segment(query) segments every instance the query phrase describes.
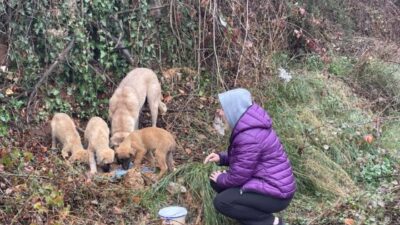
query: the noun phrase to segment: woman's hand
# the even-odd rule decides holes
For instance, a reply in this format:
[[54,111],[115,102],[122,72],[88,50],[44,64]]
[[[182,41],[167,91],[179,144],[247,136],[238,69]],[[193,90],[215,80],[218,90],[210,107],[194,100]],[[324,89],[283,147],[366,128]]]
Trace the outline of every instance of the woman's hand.
[[209,178],[215,182],[217,182],[217,180],[219,176],[220,175],[226,172],[224,171],[216,171],[212,173]]
[[205,158],[204,163],[205,164],[209,162],[214,162],[219,163],[220,161],[220,157],[219,155],[215,153],[212,153],[210,154]]

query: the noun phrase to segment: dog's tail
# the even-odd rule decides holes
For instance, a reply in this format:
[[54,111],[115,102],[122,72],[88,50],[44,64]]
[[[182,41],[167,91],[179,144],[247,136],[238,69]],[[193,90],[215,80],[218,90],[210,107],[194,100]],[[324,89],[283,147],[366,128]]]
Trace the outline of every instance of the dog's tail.
[[173,156],[173,152],[172,150],[168,152],[167,155],[167,164],[168,170],[169,172],[173,172],[174,170],[174,163]]

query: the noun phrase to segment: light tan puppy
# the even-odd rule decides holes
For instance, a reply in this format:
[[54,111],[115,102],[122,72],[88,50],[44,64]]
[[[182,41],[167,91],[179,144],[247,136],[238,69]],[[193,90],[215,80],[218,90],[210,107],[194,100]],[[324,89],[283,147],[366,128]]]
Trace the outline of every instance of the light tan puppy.
[[118,146],[128,134],[138,128],[138,120],[141,109],[145,102],[146,98],[150,109],[152,120],[152,126],[155,128],[159,109],[161,113],[165,113],[167,109],[166,105],[161,100],[161,87],[156,75],[152,70],[145,68],[136,68],[127,74],[127,75],[121,82],[111,98],[109,104],[109,118],[111,122],[111,146]]
[[73,121],[67,114],[63,113],[56,113],[53,117],[51,122],[52,136],[52,149],[56,149],[57,139],[63,146],[61,153],[63,158],[67,159],[71,153],[69,160],[70,162],[78,161],[88,163],[88,151],[84,150],[81,141],[80,137],[76,129],[76,127]]
[[84,135],[84,139],[86,143],[88,143],[89,158],[90,170],[92,174],[97,173],[97,168],[96,164],[101,167],[104,172],[110,172],[110,164],[114,162],[114,158],[115,154],[114,150],[109,147],[109,138],[110,132],[107,124],[102,118],[98,117],[92,117],[89,121],[86,127]]
[[122,165],[123,169],[128,169],[130,161],[134,156],[134,167],[140,168],[141,163],[144,157],[148,151],[154,151],[155,158],[158,164],[160,171],[158,178],[159,179],[164,175],[167,170],[172,171],[174,162],[172,153],[176,148],[176,143],[174,138],[172,134],[165,130],[160,128],[154,127],[149,127],[139,130],[135,131],[129,134],[119,146],[116,150],[116,155],[118,160]]

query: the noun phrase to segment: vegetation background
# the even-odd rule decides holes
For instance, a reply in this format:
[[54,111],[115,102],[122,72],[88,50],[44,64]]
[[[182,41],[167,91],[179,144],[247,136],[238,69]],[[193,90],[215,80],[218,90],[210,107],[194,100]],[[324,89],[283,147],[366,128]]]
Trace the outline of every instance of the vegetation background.
[[[217,136],[211,125],[213,114],[218,105],[216,93],[235,87],[244,87],[251,90],[257,102],[269,111],[274,120],[274,126],[280,136],[293,164],[299,188],[293,203],[283,214],[289,224],[400,224],[400,188],[399,184],[400,134],[400,0],[286,0],[282,1],[240,0],[119,0],[42,0],[34,1],[2,0],[0,5],[0,223],[5,224],[158,224],[157,212],[161,207],[171,204],[181,204],[189,209],[188,224],[225,225],[235,223],[215,213],[212,204],[213,193],[208,184],[208,175],[216,166],[202,166],[203,157],[213,151],[220,151],[227,147],[227,139]],[[84,166],[70,166],[61,159],[59,152],[50,150],[49,120],[55,112],[65,112],[72,116],[81,130],[92,115],[107,119],[108,101],[119,82],[129,70],[139,66],[156,70],[163,87],[164,101],[169,109],[168,114],[159,118],[158,125],[174,133],[179,143],[179,148],[175,153],[178,169],[158,183],[141,190],[136,190],[100,177],[88,182]],[[186,193],[172,193],[167,189],[171,180],[188,188]],[[141,118],[141,127],[149,126],[150,120],[146,108]],[[372,142],[364,140],[366,135],[372,135]]]

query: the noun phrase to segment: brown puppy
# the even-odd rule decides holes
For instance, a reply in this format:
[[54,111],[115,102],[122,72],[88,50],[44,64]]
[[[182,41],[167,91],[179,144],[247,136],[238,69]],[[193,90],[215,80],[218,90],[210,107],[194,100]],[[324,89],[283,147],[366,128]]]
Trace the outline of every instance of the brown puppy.
[[116,150],[117,159],[122,165],[123,169],[128,169],[130,161],[134,156],[134,167],[140,168],[141,163],[144,157],[149,150],[154,151],[156,160],[160,169],[160,172],[158,176],[158,180],[162,177],[167,170],[172,171],[173,169],[173,157],[172,153],[176,147],[176,143],[174,138],[172,134],[165,130],[160,128],[154,127],[149,127],[139,130],[135,131],[129,134],[119,146]]
[[84,135],[84,139],[87,144],[88,142],[89,159],[90,169],[92,174],[96,173],[97,169],[96,164],[100,166],[104,172],[110,172],[110,164],[114,162],[114,157],[115,155],[114,150],[109,147],[109,138],[110,132],[106,122],[102,118],[98,117],[92,117],[89,121],[86,127]]
[[88,163],[88,151],[84,150],[81,141],[80,137],[76,129],[76,127],[73,121],[67,114],[63,113],[56,113],[53,117],[51,122],[52,136],[52,149],[56,149],[56,139],[63,145],[62,154],[63,158],[67,159],[71,153],[71,157],[68,160],[72,162],[77,161]]
[[152,126],[155,128],[159,109],[161,113],[165,113],[167,109],[166,105],[161,100],[161,87],[156,75],[152,70],[145,68],[136,68],[127,74],[127,76],[123,79],[111,98],[109,104],[109,116],[111,123],[111,134],[112,132],[111,143],[112,146],[118,146],[128,134],[138,128],[138,120],[140,111],[145,102],[146,98],[149,105],[152,118]]

